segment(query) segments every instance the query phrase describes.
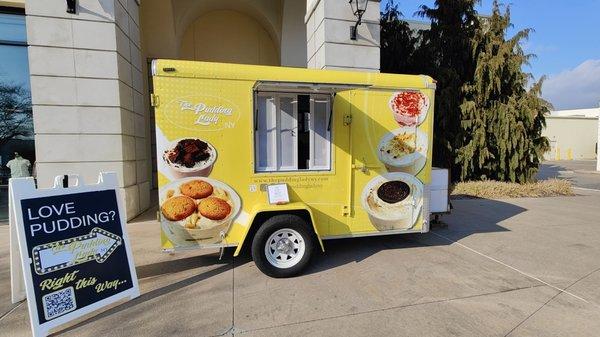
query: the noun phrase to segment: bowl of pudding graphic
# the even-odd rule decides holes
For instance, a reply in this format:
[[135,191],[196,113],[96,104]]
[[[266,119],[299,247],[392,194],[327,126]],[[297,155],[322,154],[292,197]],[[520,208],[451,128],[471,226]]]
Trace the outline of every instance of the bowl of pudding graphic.
[[194,177],[207,177],[211,172],[217,157],[217,151],[211,144],[198,138],[182,138],[171,142],[168,147],[163,153],[163,160],[174,178]]
[[428,138],[426,134],[420,130],[414,127],[401,127],[385,134],[381,139],[378,145],[377,154],[378,158],[386,167],[389,172],[403,172],[415,175],[420,172],[425,165],[427,160],[428,144]]
[[200,244],[215,244],[222,243],[222,239],[227,233],[241,209],[241,199],[234,189],[222,182],[214,179],[202,177],[187,177],[172,182],[162,187],[160,196],[161,224],[163,231],[169,240],[178,247],[194,246]]
[[361,195],[361,203],[374,227],[381,231],[390,230],[405,230],[413,227],[421,211],[423,203],[423,186],[422,182],[410,174],[399,172],[392,172],[377,176],[370,180],[365,186]]

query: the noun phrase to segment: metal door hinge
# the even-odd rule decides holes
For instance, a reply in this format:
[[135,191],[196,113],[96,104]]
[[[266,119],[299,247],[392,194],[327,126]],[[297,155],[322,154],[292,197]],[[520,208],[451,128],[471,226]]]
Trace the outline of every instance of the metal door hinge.
[[152,93],[150,95],[150,103],[152,107],[158,107],[159,105],[159,96]]
[[350,216],[350,207],[347,205],[343,205],[341,208],[341,215],[344,216]]

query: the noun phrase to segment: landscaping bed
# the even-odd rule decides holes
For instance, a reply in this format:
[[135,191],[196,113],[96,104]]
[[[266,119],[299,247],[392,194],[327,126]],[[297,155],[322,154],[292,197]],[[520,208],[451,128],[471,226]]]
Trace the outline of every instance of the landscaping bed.
[[470,198],[502,199],[504,198],[537,197],[566,196],[575,195],[570,181],[558,179],[551,179],[523,184],[492,181],[483,181],[461,182],[454,185],[450,196],[455,199]]

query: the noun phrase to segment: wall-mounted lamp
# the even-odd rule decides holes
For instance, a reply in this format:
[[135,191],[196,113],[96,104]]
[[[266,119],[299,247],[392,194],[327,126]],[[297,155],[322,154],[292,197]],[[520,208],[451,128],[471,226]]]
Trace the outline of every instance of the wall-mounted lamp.
[[72,14],[76,14],[77,0],[66,0],[67,8],[66,12]]
[[355,25],[350,27],[350,37],[353,41],[357,39],[357,28],[361,23],[362,16],[365,12],[368,4],[368,0],[350,0],[349,3],[352,9],[353,14],[357,17],[357,21]]

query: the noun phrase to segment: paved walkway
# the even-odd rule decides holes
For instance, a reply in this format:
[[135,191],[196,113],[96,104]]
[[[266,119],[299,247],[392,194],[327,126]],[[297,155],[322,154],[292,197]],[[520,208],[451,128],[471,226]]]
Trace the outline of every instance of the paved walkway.
[[[371,336],[598,336],[600,325],[600,226],[598,220],[599,192],[582,191],[580,196],[538,199],[488,200],[459,200],[454,202],[454,214],[443,218],[449,226],[427,234],[340,240],[326,242],[326,253],[320,254],[306,274],[292,279],[274,279],[264,276],[247,257],[233,259],[230,254],[220,262],[217,251],[196,251],[172,255],[160,253],[158,227],[151,212],[128,225],[133,246],[142,294],[136,299],[79,322],[59,332],[61,336]],[[8,227],[0,227],[0,336],[26,336],[30,334],[26,304],[13,305],[9,303],[8,252]]]
[[549,161],[543,162],[536,178],[541,179],[555,178],[564,179],[571,181],[575,187],[600,190],[600,172],[596,170],[596,160],[573,160],[571,161]]

